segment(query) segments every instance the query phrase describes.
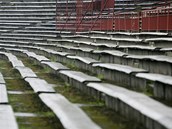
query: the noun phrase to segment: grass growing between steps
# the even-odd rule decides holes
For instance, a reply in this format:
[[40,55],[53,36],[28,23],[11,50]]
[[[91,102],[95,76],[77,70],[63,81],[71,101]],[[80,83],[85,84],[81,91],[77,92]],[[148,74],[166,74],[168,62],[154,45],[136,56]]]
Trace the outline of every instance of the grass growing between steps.
[[[13,70],[11,65],[8,61],[4,60],[1,60],[0,58],[0,71],[3,75],[4,78],[8,77],[15,78],[20,78],[20,74],[17,72],[16,71],[14,68]],[[14,74],[11,74],[12,73]]]
[[[37,94],[33,93],[33,91],[32,90],[28,90],[28,88],[26,88],[23,93],[24,94],[9,94],[10,104],[12,105],[14,112],[25,113],[33,113],[37,116],[33,117],[17,117],[17,121],[19,125],[20,129],[63,129],[62,125],[60,123],[52,111],[44,105],[38,97]],[[15,91],[18,90],[18,85],[17,87],[13,86],[13,88],[14,89],[9,88]],[[12,87],[8,82],[7,80],[7,85],[8,87]],[[15,84],[14,83],[10,83],[13,85]],[[21,82],[20,83],[21,85]]]
[[130,120],[124,119],[126,118],[122,116],[116,112],[110,109],[106,108],[103,102],[95,100],[94,98],[89,96],[70,86],[65,86],[67,87],[57,87],[56,89],[67,98],[72,102],[78,104],[80,104],[81,108],[85,111],[90,118],[100,126],[103,128],[101,129],[144,129],[146,128],[142,125]]
[[8,92],[8,96],[10,104],[12,107],[15,113],[23,114],[34,114],[34,116],[16,116],[17,122],[19,126],[19,129],[64,129],[59,121],[55,115],[49,108],[45,106],[39,98],[37,94],[35,94],[31,88],[24,80],[20,79],[20,75],[16,70],[12,69],[12,67],[9,62],[8,62],[4,60],[0,60],[0,71],[3,74],[5,79]]
[[[53,84],[55,85],[54,89],[59,93],[66,97],[69,101],[81,107],[90,118],[100,126],[103,128],[101,129],[145,129],[143,126],[130,120],[127,120],[122,116],[115,112],[105,107],[104,103],[100,101],[94,99],[94,98],[87,95],[83,93],[71,86],[70,86],[67,84],[61,79],[55,75],[50,73],[48,73],[48,70],[40,67],[35,64],[33,63],[34,62],[30,63],[30,59],[24,58],[20,58],[26,66],[30,67],[34,72],[38,72],[38,73],[36,73],[38,77],[43,79],[47,81],[48,83]],[[39,67],[39,72],[35,68]]]

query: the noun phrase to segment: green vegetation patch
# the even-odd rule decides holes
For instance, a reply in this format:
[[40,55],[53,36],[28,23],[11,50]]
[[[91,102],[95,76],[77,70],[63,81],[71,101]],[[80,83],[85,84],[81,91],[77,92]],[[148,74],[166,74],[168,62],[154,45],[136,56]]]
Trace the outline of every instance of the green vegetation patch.
[[47,82],[51,84],[55,84],[57,86],[63,86],[66,84],[64,82],[61,78],[56,75],[52,73],[37,73],[37,77],[38,75],[40,79],[41,78],[47,81]]
[[49,116],[51,115],[47,116],[33,117],[18,117],[17,120],[19,124],[19,128],[22,129],[64,129],[60,123],[57,119],[55,115],[53,115]]
[[7,87],[7,90],[20,91],[32,91],[32,88],[27,84],[29,83],[27,83],[22,79],[5,79]]
[[20,78],[20,74],[14,69],[13,69],[11,65],[8,61],[4,60],[0,60],[0,72],[2,73],[4,78],[6,77],[19,78]]
[[71,86],[65,86],[63,87],[56,87],[55,89],[60,93],[70,100],[72,103],[78,103],[92,105],[103,105],[103,103],[97,100],[92,97],[87,95],[88,94],[85,94],[77,89]]
[[32,93],[28,93],[24,94],[9,94],[9,96],[10,104],[12,105],[15,112],[28,112],[35,113],[47,111],[44,109],[48,109],[46,108],[45,108],[44,104],[40,104],[42,103],[39,99],[38,101],[38,96],[36,94]]
[[42,71],[45,69],[43,67],[37,64],[32,60],[24,57],[19,57],[19,58],[23,63],[25,66],[31,68],[35,73],[44,72],[46,71]]

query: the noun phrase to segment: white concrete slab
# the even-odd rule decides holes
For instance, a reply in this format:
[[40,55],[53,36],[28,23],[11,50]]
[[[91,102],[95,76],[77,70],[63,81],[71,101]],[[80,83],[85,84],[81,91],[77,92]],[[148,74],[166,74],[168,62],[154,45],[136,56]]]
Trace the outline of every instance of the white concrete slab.
[[101,82],[101,80],[93,76],[88,75],[81,72],[73,71],[60,71],[60,74],[62,74],[69,77],[70,78],[71,78],[83,83],[86,82]]
[[8,99],[7,91],[6,86],[5,84],[0,84],[0,104],[7,104],[9,102]]
[[2,73],[0,73],[0,84],[5,84],[5,81],[3,77]]
[[26,77],[32,78],[36,78],[37,76],[30,68],[26,67],[16,67],[16,68],[19,72],[23,79],[24,78],[28,78]]
[[139,73],[135,75],[137,76],[135,77],[137,77],[149,80],[154,81],[158,81],[164,84],[172,85],[172,76],[162,75],[163,74],[149,73]]
[[35,93],[55,93],[55,90],[54,90],[52,85],[47,83],[45,80],[37,78],[25,78],[25,81],[29,83],[30,87],[31,86]]
[[44,64],[53,69],[56,71],[65,70],[69,70],[69,68],[65,66],[60,63],[56,62],[46,62],[42,61],[41,64]]
[[47,94],[43,93],[39,95],[39,96],[44,103],[52,110],[59,119],[64,127],[66,129],[102,129],[92,121],[79,107],[69,102],[66,98],[59,94]]
[[16,121],[12,107],[8,105],[0,105],[0,128],[5,129],[19,129]]
[[96,67],[105,68],[111,70],[113,70],[126,73],[128,74],[135,73],[144,72],[148,72],[146,70],[132,67],[130,66],[117,64],[105,63],[97,63],[99,64],[94,64],[91,66]]

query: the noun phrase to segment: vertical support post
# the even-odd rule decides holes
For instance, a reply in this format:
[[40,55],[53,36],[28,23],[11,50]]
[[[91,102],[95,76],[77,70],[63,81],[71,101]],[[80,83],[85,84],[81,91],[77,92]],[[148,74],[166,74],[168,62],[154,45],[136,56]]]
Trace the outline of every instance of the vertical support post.
[[[76,26],[75,26],[79,32],[80,31],[82,30],[82,25],[80,25],[80,24],[82,17],[83,8],[83,4],[82,0],[77,0],[76,7]],[[79,29],[79,27],[80,27],[80,28]]]
[[65,30],[69,29],[70,25],[67,24],[67,19],[69,18],[68,11],[68,0],[66,0],[66,7],[65,12],[66,16],[64,17],[66,17]]
[[[112,31],[114,31],[115,22],[114,19],[114,14],[115,2],[114,3],[114,7],[112,9],[113,13],[112,11],[113,14],[112,17]],[[115,1],[116,0],[114,0],[114,1]]]
[[151,11],[148,11],[148,16],[149,14],[148,19],[148,33],[150,30],[150,21],[151,15]]
[[169,21],[170,17],[169,19],[170,15],[170,10],[171,9],[167,8],[168,13],[167,16],[167,34],[169,30]]
[[155,10],[155,11],[157,18],[157,28],[156,30],[158,33],[159,29],[159,10]]
[[55,17],[56,29],[57,31],[57,0],[56,1],[56,17]]

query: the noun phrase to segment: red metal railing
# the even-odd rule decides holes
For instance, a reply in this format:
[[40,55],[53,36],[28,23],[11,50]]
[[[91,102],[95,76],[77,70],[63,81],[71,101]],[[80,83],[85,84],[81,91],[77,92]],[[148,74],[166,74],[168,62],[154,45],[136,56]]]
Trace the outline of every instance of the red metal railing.
[[172,7],[168,6],[169,7],[160,7],[156,9],[150,10],[148,10],[142,11],[142,30],[145,31],[167,31],[172,30]]
[[157,7],[153,6],[152,9],[146,10],[140,10],[128,12],[115,12],[114,14],[114,0],[92,0],[88,1],[78,0],[72,1],[72,2],[68,0],[62,2],[57,0],[56,4],[56,26],[57,30],[66,30],[75,32],[82,31],[94,30],[109,31],[128,31],[132,32],[145,31],[171,31],[172,29],[172,2],[165,2],[169,0],[163,1],[161,5],[159,2]]
[[68,30],[76,32],[78,31],[95,30],[106,30],[104,31],[112,30],[113,28],[113,15],[112,15],[114,11],[114,0],[92,0],[88,1],[78,0],[72,1],[72,2],[68,0],[64,1],[61,1],[57,0],[56,4],[56,26],[57,30]]
[[[91,30],[95,30],[108,31],[112,31],[113,29],[113,22],[114,6],[114,0],[102,0],[101,3],[101,9],[97,15],[91,27]],[[99,27],[97,28],[95,28],[95,24],[96,25],[99,24]]]
[[139,12],[129,12],[125,13],[121,12],[122,13],[115,13],[114,16],[114,26],[113,30],[118,31],[127,31],[125,30],[130,31],[139,31],[140,27],[139,23],[140,17]]

